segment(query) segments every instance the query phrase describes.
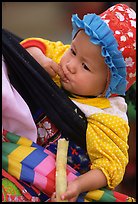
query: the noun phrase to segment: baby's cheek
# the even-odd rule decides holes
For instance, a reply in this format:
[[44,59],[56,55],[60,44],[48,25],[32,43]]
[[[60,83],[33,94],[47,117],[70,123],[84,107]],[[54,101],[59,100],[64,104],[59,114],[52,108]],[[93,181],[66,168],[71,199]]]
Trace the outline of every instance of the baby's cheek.
[[65,65],[66,65],[66,62],[67,64],[70,58],[69,50],[68,52],[67,50],[61,58],[60,63],[62,66]]

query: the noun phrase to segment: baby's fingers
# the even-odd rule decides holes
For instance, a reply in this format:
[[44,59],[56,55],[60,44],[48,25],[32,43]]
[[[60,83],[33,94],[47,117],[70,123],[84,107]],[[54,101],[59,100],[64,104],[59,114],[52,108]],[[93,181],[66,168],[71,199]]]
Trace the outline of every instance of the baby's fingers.
[[60,66],[56,63],[52,61],[48,68],[49,69],[49,73],[51,77],[56,77],[54,76],[59,75],[59,72]]
[[51,65],[49,67],[48,65],[45,69],[49,74],[51,77],[55,77],[57,74],[57,72],[56,72],[54,67]]
[[64,73],[62,68],[60,64],[59,66],[58,73],[57,73],[59,76],[61,81],[68,82],[69,82],[69,81],[65,74]]
[[73,192],[68,191],[66,192],[65,193],[61,195],[61,199],[64,200],[68,200],[70,202],[75,202],[77,198],[77,196],[72,193]]
[[56,192],[54,192],[51,197],[51,201],[50,199],[51,202],[56,202]]

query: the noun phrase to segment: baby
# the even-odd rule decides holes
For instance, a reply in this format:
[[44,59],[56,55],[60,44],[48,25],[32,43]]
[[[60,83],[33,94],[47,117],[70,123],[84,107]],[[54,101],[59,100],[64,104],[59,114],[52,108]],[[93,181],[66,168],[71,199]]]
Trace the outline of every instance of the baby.
[[[71,45],[65,45],[60,42],[51,42],[51,41],[39,38],[32,38],[26,39],[20,43],[40,64],[49,74],[57,84],[60,87],[67,93],[70,98],[86,115],[88,123],[86,133],[86,141],[88,154],[91,161],[91,170],[83,174],[73,181],[69,182],[66,192],[61,195],[62,200],[66,199],[73,203],[77,198],[80,193],[98,189],[102,187],[106,187],[110,189],[114,189],[122,181],[128,161],[128,143],[129,127],[126,113],[127,109],[127,106],[123,97],[128,89],[132,86],[136,79],[136,21],[136,13],[125,4],[116,4],[107,10],[99,16],[95,14],[86,14],[81,21],[77,15],[78,14],[72,16],[72,22],[73,28]],[[53,194],[52,198],[55,202],[55,195]]]

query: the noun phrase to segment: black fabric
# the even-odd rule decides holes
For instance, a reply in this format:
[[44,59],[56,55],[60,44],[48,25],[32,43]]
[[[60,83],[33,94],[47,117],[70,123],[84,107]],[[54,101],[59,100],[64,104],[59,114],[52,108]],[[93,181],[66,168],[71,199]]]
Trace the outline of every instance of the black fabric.
[[23,39],[21,39],[15,35],[8,31],[3,29],[2,32],[2,51],[3,55],[8,67],[9,77],[11,83],[24,99],[28,105],[32,114],[32,115],[40,108],[42,108],[46,114],[61,132],[65,138],[73,141],[84,149],[86,149],[86,135],[87,121],[84,114],[68,97],[63,90],[58,87],[53,81],[48,74],[22,46],[18,43]]

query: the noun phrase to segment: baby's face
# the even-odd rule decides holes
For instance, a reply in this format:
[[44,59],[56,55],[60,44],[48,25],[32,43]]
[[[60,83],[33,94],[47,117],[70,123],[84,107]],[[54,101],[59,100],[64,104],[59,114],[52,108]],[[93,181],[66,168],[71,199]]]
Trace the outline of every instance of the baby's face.
[[78,32],[78,33],[71,43],[71,47],[66,52],[62,58],[60,62],[61,68],[63,71],[65,75],[66,80],[61,79],[61,83],[64,88],[65,89],[70,92],[76,94],[85,96],[89,95],[94,96],[98,96],[98,95],[103,93],[104,92],[107,81],[107,74],[108,70],[107,66],[104,61],[104,57],[101,56],[101,50],[100,46],[92,44],[90,41],[89,35],[88,37],[83,30],[82,30]]

